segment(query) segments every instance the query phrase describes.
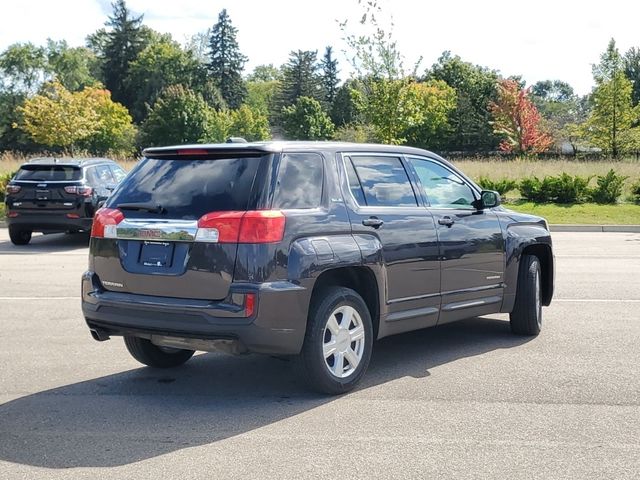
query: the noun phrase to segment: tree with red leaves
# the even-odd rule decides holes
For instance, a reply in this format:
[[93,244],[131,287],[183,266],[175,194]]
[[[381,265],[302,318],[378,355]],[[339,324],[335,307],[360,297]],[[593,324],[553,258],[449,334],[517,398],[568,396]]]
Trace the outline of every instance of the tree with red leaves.
[[502,137],[499,147],[503,152],[523,154],[536,154],[546,151],[553,143],[553,137],[541,127],[542,118],[536,107],[529,98],[530,90],[521,88],[515,80],[501,80],[498,85],[498,100],[491,103],[489,107],[494,119],[493,124],[494,132]]

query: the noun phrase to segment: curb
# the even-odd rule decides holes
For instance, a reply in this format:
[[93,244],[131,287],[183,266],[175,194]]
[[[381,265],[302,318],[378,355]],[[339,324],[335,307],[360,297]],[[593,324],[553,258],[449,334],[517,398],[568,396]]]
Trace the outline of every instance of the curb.
[[607,232],[630,233],[640,233],[640,225],[583,225],[561,224],[553,224],[549,225],[551,232]]

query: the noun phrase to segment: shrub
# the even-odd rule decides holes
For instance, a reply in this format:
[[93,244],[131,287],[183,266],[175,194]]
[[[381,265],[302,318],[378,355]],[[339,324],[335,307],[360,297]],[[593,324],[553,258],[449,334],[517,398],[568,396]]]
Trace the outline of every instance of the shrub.
[[15,172],[5,172],[7,173],[0,174],[0,202],[3,202],[5,197],[5,193],[6,187],[9,182],[13,177],[15,174]]
[[640,179],[639,179],[634,183],[632,184],[631,189],[632,198],[635,203],[640,204]]
[[563,172],[563,173],[555,177],[546,177],[543,181],[543,191],[545,188],[545,182],[549,181],[546,188],[548,191],[548,197],[552,202],[564,204],[581,202],[588,198],[588,183],[592,177],[587,177],[573,176]]
[[508,192],[517,188],[518,186],[518,182],[514,180],[506,178],[499,180],[494,181],[486,177],[479,177],[478,183],[483,189],[497,191],[502,197]]
[[576,203],[584,201],[588,196],[588,184],[591,177],[572,176],[566,173],[563,173],[557,176],[546,176],[541,180],[536,177],[525,178],[520,182],[519,189],[523,198],[536,203],[552,202],[559,203]]
[[622,194],[624,183],[628,177],[616,174],[614,170],[610,169],[606,175],[602,176],[597,176],[597,186],[590,190],[589,196],[592,201],[602,204],[615,204]]

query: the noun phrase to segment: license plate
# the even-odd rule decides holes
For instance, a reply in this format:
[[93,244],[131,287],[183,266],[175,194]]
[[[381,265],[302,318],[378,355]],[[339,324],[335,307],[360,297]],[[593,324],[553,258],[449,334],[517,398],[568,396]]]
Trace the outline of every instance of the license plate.
[[139,261],[142,265],[150,267],[170,267],[173,259],[174,245],[168,242],[162,242],[144,241],[141,248]]
[[36,190],[36,199],[39,200],[47,200],[49,199],[50,191],[48,190]]

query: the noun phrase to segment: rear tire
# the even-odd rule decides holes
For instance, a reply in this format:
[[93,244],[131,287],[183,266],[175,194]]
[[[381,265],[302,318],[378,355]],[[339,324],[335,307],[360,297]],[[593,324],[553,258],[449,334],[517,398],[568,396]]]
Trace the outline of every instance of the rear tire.
[[132,356],[141,363],[151,367],[160,368],[170,368],[180,366],[189,360],[195,352],[192,350],[174,349],[165,348],[154,345],[150,340],[131,336],[125,336],[124,341],[127,349]]
[[523,255],[521,259],[519,268],[515,304],[510,316],[510,323],[512,332],[521,335],[530,335],[534,336],[540,333],[542,325],[541,280],[541,274],[540,263],[537,257],[532,255]]
[[305,338],[300,358],[305,378],[311,387],[319,392],[333,395],[345,393],[353,389],[365,373],[370,360],[373,342],[373,332],[371,315],[362,297],[356,291],[343,287],[330,287],[316,294],[310,307]]
[[9,228],[9,234],[11,242],[15,245],[26,245],[30,242],[32,235],[32,231],[18,228],[19,227],[11,226]]

